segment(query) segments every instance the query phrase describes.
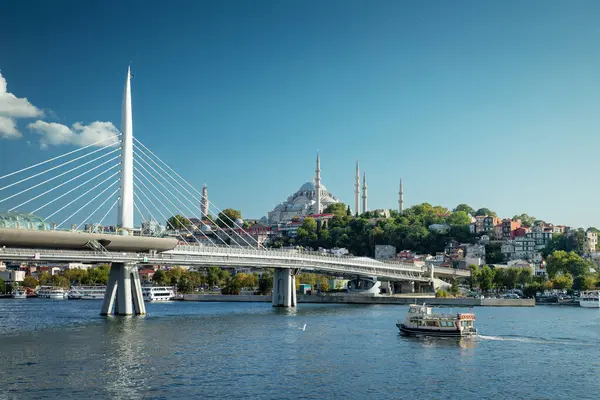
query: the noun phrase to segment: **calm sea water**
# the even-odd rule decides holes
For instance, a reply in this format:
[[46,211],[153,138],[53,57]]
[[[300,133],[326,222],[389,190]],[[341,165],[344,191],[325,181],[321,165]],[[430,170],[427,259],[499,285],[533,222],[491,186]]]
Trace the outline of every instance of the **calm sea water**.
[[600,310],[573,308],[474,308],[481,336],[476,339],[417,339],[400,336],[394,322],[406,313],[406,306],[300,305],[296,311],[276,309],[264,303],[211,303],[177,302],[147,305],[148,316],[131,318],[98,316],[100,301],[57,301],[36,299],[0,301],[0,399],[27,398],[147,398],[331,399],[336,398],[367,399],[596,399],[600,386]]

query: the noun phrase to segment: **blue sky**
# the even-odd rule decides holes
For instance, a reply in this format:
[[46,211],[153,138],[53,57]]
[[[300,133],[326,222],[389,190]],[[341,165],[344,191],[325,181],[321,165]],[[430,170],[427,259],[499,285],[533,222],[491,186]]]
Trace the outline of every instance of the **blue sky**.
[[399,176],[404,178],[406,205],[424,202],[452,207],[460,203],[491,208],[504,217],[524,212],[552,222],[579,226],[600,225],[595,203],[600,194],[595,168],[600,139],[600,53],[599,1],[461,1],[457,2],[357,1],[196,1],[144,2],[0,1],[0,69],[11,93],[30,102],[43,116],[11,118],[22,137],[0,140],[0,175],[76,148],[70,143],[41,145],[42,135],[27,126],[37,120],[66,125],[73,139],[93,122],[111,122],[120,129],[121,98],[127,66],[131,62],[133,74],[134,135],[197,187],[207,183],[211,200],[218,206],[241,209],[245,217],[261,217],[313,177],[317,150],[321,153],[323,183],[345,203],[353,203],[354,164],[358,158],[369,179],[369,208],[396,208]]

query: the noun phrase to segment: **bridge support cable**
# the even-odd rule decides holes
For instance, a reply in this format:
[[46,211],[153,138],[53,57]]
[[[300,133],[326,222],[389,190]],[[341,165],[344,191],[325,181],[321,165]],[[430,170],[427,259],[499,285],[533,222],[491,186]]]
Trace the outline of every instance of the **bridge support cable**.
[[104,215],[102,218],[98,223],[98,225],[102,225],[104,221],[108,215],[117,204],[119,200],[119,198],[117,198],[110,208],[108,210]]
[[[69,155],[74,154],[85,149],[95,146],[106,141],[111,140],[120,136],[120,132],[119,134],[108,137],[100,141],[94,143],[60,155],[44,161],[30,166],[14,172],[5,175],[0,177],[0,181],[1,180],[6,178],[20,173],[34,168],[48,163]],[[115,146],[112,143],[111,146]]]
[[[36,199],[54,191],[55,190],[79,178],[112,161],[113,161],[120,157],[118,155],[72,178],[58,185],[54,186],[50,189],[8,210],[12,211],[21,207]],[[59,196],[54,198],[49,202],[38,208],[32,212],[34,214],[41,209],[53,203],[66,195],[83,186],[93,181],[107,172],[117,167],[120,164],[117,164],[103,171],[92,178],[87,180],[79,185],[71,189],[65,193]]]
[[[163,202],[159,199],[155,195],[145,184],[140,178],[141,177],[147,180],[149,184],[153,186],[173,207],[175,207],[177,213],[183,214],[181,210],[177,208],[177,206],[161,191],[145,176],[137,169],[134,164],[134,170],[138,175],[138,181],[164,206],[168,213],[172,213]],[[185,226],[186,231],[193,236],[196,242],[200,243],[197,237]],[[206,239],[210,241],[210,240],[206,234],[200,230],[200,232]],[[218,238],[226,245],[228,244],[220,237]],[[166,219],[166,223],[168,224],[168,219]],[[172,226],[173,229],[177,229],[176,228]]]
[[[121,172],[117,171],[114,173],[83,193],[72,200],[64,206],[59,209],[45,218],[47,220],[53,216],[60,212],[75,202],[95,189],[110,179],[113,178]],[[119,181],[118,178],[111,186],[115,183]]]
[[[134,190],[134,205],[137,209],[137,204],[135,201],[136,198],[138,201],[144,208],[150,217],[152,219],[158,222],[159,221],[152,213],[149,209],[137,194]],[[142,213],[142,218],[144,219],[143,215]]]
[[[198,202],[193,202],[185,195],[175,186],[159,172],[148,163],[139,153],[134,151],[134,155],[139,156],[135,160],[140,167],[154,178],[157,182],[161,183],[159,179],[145,168],[140,161],[143,161],[148,167],[154,171],[157,176],[163,176],[163,178],[180,196],[188,201],[196,210],[200,211],[200,215],[202,215],[202,210],[197,206]],[[253,247],[253,245],[243,238],[239,233],[232,229],[232,232],[236,234],[241,240],[245,242],[248,246]],[[237,240],[233,239],[229,234],[219,226],[216,223],[215,226],[227,236],[230,240],[234,240],[237,244]],[[180,197],[176,196],[175,197],[181,204],[185,204],[180,200]],[[194,215],[194,211],[191,211],[188,207],[188,209],[192,214],[193,217],[198,217]],[[218,215],[212,211],[212,215],[218,218]],[[211,213],[210,206],[208,212]],[[169,193],[169,189],[165,188]],[[164,185],[160,184],[164,187]]]
[[134,201],[134,204],[133,204],[136,211],[137,211],[141,218],[143,223],[145,223],[147,222],[143,214],[139,208],[138,207],[136,203]]
[[119,189],[117,188],[113,193],[108,196],[102,203],[85,218],[75,229],[75,230],[79,230],[80,227],[87,221],[89,221],[92,216],[102,207],[117,193]]
[[[181,197],[175,195],[174,198],[184,207],[185,207],[192,217],[196,217],[195,212],[188,207],[181,199],[182,197],[192,204],[192,208],[199,210],[201,216],[202,210],[195,203],[190,200],[183,194],[174,186],[167,180],[165,180],[171,187],[179,193]],[[140,168],[141,168],[157,182],[164,188],[167,193],[171,193],[171,190],[166,187],[159,179],[145,168],[140,161],[144,159],[139,158],[135,159],[135,160]],[[219,229],[230,241],[233,240],[239,247],[243,247],[239,243],[222,228],[216,224],[217,229]],[[241,239],[245,241],[248,246],[252,247],[253,246],[242,237],[238,234]],[[148,164],[147,164],[156,174],[160,176],[160,174],[155,170]],[[148,179],[145,175],[141,175],[145,178]],[[136,166],[133,170],[137,170]]]
[[[162,216],[168,225],[168,218],[162,213],[161,209],[157,207],[155,203],[147,196],[145,192],[141,190],[137,184],[134,178],[134,188],[138,190],[150,203],[158,212]],[[161,203],[161,204],[168,213],[172,213],[156,195],[151,191],[147,187],[138,177],[138,180],[146,189],[157,201]],[[186,228],[187,232],[199,243],[201,242]],[[187,242],[181,233],[179,236],[184,242]],[[206,238],[210,242],[214,245],[206,235],[202,232],[201,232]],[[176,227],[171,227],[174,229]]]
[[[6,189],[27,181],[67,165],[84,158],[101,151],[112,146],[105,146],[89,153],[88,153],[71,160],[69,160],[57,166],[52,167],[23,179],[0,188],[0,192]],[[105,156],[118,150],[120,149],[115,149],[109,153],[102,155]]]
[[[58,228],[61,226],[71,218],[73,217],[86,207],[112,187],[120,181],[117,180],[97,194],[90,200],[66,218],[59,224],[55,227]],[[117,192],[118,190],[117,188],[113,194]]]
[[88,161],[69,170],[61,173],[40,183],[34,185],[18,193],[12,195],[0,200],[0,204],[10,199],[32,190],[38,187],[55,180],[56,179],[67,174],[68,174],[85,166],[115,152],[120,150],[116,149],[112,151],[96,158],[92,160]]
[[[165,174],[175,182],[187,192],[197,203],[201,201],[193,195],[183,184],[176,179],[168,172],[157,163],[153,158],[148,156],[135,142],[139,143],[147,152],[151,154],[175,175],[185,183],[189,187],[199,195],[201,199],[204,199],[210,207],[211,206],[215,209],[222,215],[226,218],[235,226],[235,222],[228,216],[223,213],[221,209],[220,209],[193,186],[182,177],[174,170],[154,153],[136,138],[134,136],[134,148],[138,150],[138,152],[142,154],[147,158],[154,164]],[[249,236],[256,244],[257,248],[262,248],[261,244],[255,239]]]

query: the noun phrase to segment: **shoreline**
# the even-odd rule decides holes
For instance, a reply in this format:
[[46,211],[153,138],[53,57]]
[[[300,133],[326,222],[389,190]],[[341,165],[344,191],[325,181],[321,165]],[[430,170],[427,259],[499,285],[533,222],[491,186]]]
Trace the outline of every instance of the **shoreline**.
[[[433,306],[466,307],[536,307],[535,299],[486,299],[464,298],[411,297],[344,295],[329,296],[297,295],[297,304],[304,304],[310,303],[321,304],[355,304],[394,305],[405,305],[417,303],[426,303]],[[212,302],[272,302],[272,295],[217,295],[183,294],[183,301]]]

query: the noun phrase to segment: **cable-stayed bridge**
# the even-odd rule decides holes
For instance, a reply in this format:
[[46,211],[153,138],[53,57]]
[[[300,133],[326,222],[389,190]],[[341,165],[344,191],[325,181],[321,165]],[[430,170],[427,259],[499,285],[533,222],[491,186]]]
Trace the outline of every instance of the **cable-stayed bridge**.
[[[295,306],[295,276],[299,270],[308,268],[325,273],[376,277],[389,280],[431,283],[435,276],[468,276],[468,271],[416,266],[408,263],[382,262],[364,258],[340,257],[310,251],[265,249],[256,238],[243,229],[237,229],[237,223],[210,201],[205,193],[198,190],[133,135],[131,104],[131,74],[128,70],[123,100],[123,117],[121,134],[103,137],[85,146],[7,174],[0,177],[0,209],[8,210],[0,215],[0,260],[11,261],[67,262],[71,261],[111,263],[110,277],[102,310],[102,314],[145,314],[137,268],[138,264],[219,266],[226,267],[274,267],[273,306]],[[198,225],[179,224],[170,217],[181,214],[197,221]],[[134,221],[136,217],[141,228],[135,228]],[[107,221],[117,221],[107,227]],[[163,230],[161,220],[166,224]]]

